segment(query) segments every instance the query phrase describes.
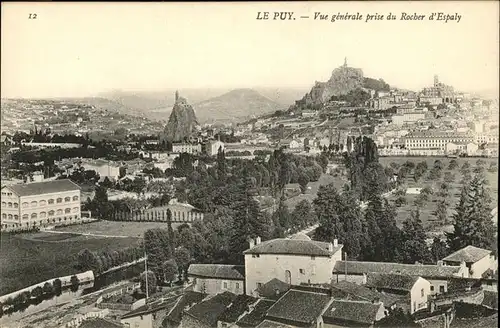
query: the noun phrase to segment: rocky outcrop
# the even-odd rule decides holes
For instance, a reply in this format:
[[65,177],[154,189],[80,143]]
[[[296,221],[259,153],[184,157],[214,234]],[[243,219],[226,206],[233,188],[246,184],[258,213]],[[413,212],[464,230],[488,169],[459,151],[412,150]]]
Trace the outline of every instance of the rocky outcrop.
[[170,115],[169,120],[164,130],[164,139],[171,142],[177,142],[182,141],[190,137],[192,133],[196,130],[196,126],[199,125],[197,120],[196,115],[192,106],[188,104],[186,99],[178,96],[180,95],[176,91],[176,97],[174,106]]
[[297,101],[297,105],[322,104],[329,100],[332,96],[347,95],[349,92],[358,88],[363,88],[364,84],[363,70],[356,68],[348,67],[346,61],[343,66],[334,69],[330,78],[327,82],[316,82],[311,91],[304,96],[302,100]]

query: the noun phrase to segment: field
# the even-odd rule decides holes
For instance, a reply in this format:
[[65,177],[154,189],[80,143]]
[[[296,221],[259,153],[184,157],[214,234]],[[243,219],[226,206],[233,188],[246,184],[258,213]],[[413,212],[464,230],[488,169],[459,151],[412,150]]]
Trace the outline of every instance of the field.
[[[335,177],[331,175],[326,174],[322,174],[319,180],[315,182],[311,182],[307,185],[312,189],[308,189],[305,194],[301,194],[297,196],[287,199],[285,202],[291,212],[299,202],[303,200],[308,200],[312,205],[312,201],[315,199],[320,185],[326,185],[333,182],[337,190],[341,191],[343,186],[347,181],[346,179],[339,176]],[[286,187],[292,187],[299,188],[299,184],[290,184]]]
[[139,239],[130,237],[124,238],[97,238],[89,236],[82,236],[70,233],[58,234],[43,232],[17,235],[2,234],[0,242],[0,296],[39,282],[59,276],[70,275],[80,271],[74,267],[77,255],[80,250],[87,248],[92,251],[99,251],[123,249],[137,244]]
[[[167,224],[164,222],[134,222],[112,221],[99,221],[80,225],[76,225],[57,228],[57,231],[72,233],[80,233],[100,235],[123,237],[127,237],[142,238],[146,230],[156,228],[167,228]],[[172,226],[174,230],[183,223],[173,223]]]
[[[396,163],[400,165],[408,161],[410,161],[416,164],[423,161],[427,161],[428,170],[418,182],[414,181],[413,177],[408,177],[404,180],[407,188],[423,188],[427,186],[431,187],[434,191],[438,190],[441,183],[444,182],[444,176],[445,172],[449,172],[454,175],[454,181],[449,184],[449,195],[447,199],[449,205],[447,208],[448,220],[452,217],[455,207],[459,200],[460,192],[462,186],[460,182],[462,178],[460,169],[465,162],[469,162],[471,169],[475,167],[478,158],[457,158],[458,168],[452,170],[448,170],[448,165],[452,159],[448,158],[424,157],[380,157],[379,160],[382,165],[388,166],[392,163]],[[498,171],[494,172],[489,172],[488,170],[490,163],[494,162],[498,163],[497,159],[487,158],[481,158],[486,162],[485,166],[485,175],[488,182],[488,186],[492,200],[491,204],[492,208],[496,207],[498,196]],[[434,194],[430,196],[430,199],[419,208],[422,221],[428,227],[435,218],[434,213],[439,203],[439,197]],[[415,208],[414,202],[418,195],[406,193],[407,204],[397,208],[398,217],[397,219],[399,225],[410,215],[410,211]],[[443,164],[442,178],[436,181],[432,181],[428,179],[428,172],[438,158]],[[443,226],[436,229],[436,231],[449,230],[451,226]],[[389,198],[393,201],[397,198],[393,196]]]

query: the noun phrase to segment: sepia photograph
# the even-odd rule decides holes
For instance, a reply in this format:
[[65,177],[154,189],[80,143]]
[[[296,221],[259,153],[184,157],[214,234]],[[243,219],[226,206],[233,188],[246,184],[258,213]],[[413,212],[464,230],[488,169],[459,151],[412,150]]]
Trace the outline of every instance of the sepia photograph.
[[357,328],[498,328],[498,203],[500,2],[491,1],[101,2],[1,2],[1,131],[0,328]]

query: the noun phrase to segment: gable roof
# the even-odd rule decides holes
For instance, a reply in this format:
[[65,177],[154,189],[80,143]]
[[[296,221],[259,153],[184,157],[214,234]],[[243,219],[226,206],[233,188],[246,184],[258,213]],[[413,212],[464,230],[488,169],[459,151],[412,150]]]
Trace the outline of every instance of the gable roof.
[[252,311],[243,316],[237,323],[237,327],[254,327],[260,324],[263,320],[268,310],[276,301],[260,299]]
[[276,322],[269,320],[264,320],[263,322],[259,324],[256,328],[295,328],[295,326],[290,325],[282,323]]
[[193,276],[207,278],[222,279],[245,280],[245,269],[244,265],[235,265],[213,264],[191,264],[188,269],[188,275]]
[[288,284],[276,278],[273,278],[273,279],[269,281],[256,289],[260,297],[277,300],[278,299],[287,291],[292,287]]
[[366,301],[370,302],[378,300],[382,302],[385,307],[390,307],[401,299],[401,297],[385,293],[381,293],[373,290],[365,286],[346,281],[340,281],[337,283],[332,283],[330,287],[334,290],[332,291],[339,290],[349,295],[356,296],[359,300]]
[[484,249],[469,245],[451,254],[443,259],[443,261],[458,262],[474,263],[487,256],[491,254],[492,251]]
[[492,309],[498,310],[498,292],[485,290],[482,292],[484,293],[484,297],[482,302],[481,305],[485,306]]
[[114,322],[107,319],[101,318],[98,317],[94,318],[91,317],[82,321],[79,327],[82,328],[119,328],[123,327],[121,323],[117,322]]
[[289,239],[279,238],[262,242],[259,244],[245,251],[244,254],[277,254],[294,255],[317,256],[327,256],[329,257],[342,249],[343,245],[340,244],[331,251],[329,251],[329,247],[330,243],[315,241],[311,240]]
[[280,319],[295,322],[302,324],[309,324],[314,323],[321,314],[321,313],[330,301],[330,296],[326,294],[294,290],[292,289],[285,293],[267,312],[267,318],[272,320],[272,318]]
[[238,295],[233,301],[219,317],[218,321],[229,323],[235,323],[242,314],[249,309],[249,305],[256,303],[258,299],[247,295]]
[[381,303],[374,303],[362,301],[356,301],[334,300],[327,310],[323,313],[322,317],[325,323],[332,324],[339,320],[342,321],[347,321],[355,323],[368,324],[372,324],[376,321],[377,313],[379,312],[382,305]]
[[367,273],[367,281],[365,285],[369,287],[388,289],[410,292],[412,288],[416,282],[419,278],[418,276],[414,276],[398,274],[374,273]]
[[184,313],[191,316],[201,322],[207,325],[212,327],[216,327],[217,323],[219,317],[233,301],[238,295],[228,292],[223,292],[225,293],[218,294],[202,302],[195,305]]
[[168,299],[162,299],[144,305],[123,315],[120,319],[125,319],[138,316],[156,312],[160,310],[167,309],[167,313],[171,309],[177,304],[177,300],[179,299],[180,295],[175,296]]
[[333,271],[333,273],[341,274],[346,272],[346,262],[347,264],[347,274],[365,274],[370,272],[387,273],[394,273],[420,276],[426,278],[445,278],[458,276],[460,272],[463,268],[459,266],[424,265],[422,264],[405,264],[385,262],[350,261],[336,261]]
[[183,312],[186,306],[191,306],[191,305],[202,301],[207,295],[198,292],[190,291],[186,291],[184,295],[179,298],[177,302],[167,315],[163,321],[171,321],[177,323],[181,322]]
[[34,183],[18,184],[9,186],[7,187],[20,197],[27,196],[44,194],[60,192],[80,190],[80,187],[69,179],[61,179],[63,180],[58,180],[39,182]]

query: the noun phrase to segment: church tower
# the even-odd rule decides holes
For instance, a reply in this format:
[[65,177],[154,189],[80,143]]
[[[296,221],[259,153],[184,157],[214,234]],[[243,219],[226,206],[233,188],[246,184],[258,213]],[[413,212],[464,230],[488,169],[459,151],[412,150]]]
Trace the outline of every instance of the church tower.
[[438,87],[439,83],[439,80],[438,75],[434,75],[434,87]]

